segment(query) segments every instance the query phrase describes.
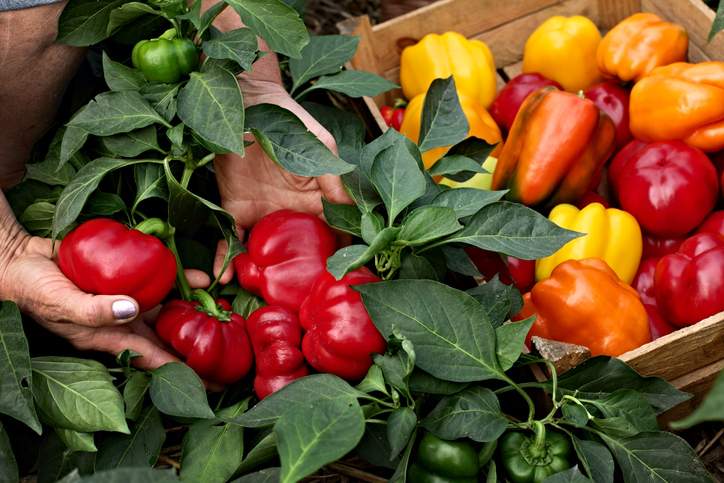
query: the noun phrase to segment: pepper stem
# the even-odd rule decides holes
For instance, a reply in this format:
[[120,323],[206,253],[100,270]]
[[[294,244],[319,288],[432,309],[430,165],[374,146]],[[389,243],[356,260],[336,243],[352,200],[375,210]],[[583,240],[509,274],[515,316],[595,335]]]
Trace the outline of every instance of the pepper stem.
[[178,36],[176,35],[180,35],[180,31],[177,29],[177,25],[173,20],[172,22],[175,26],[171,28],[166,30],[163,34],[159,36],[159,39],[164,38],[162,39],[172,40]]
[[163,240],[167,240],[173,235],[174,229],[167,223],[159,218],[149,218],[142,221],[135,226],[134,229],[146,234],[153,235]]
[[228,311],[221,310],[211,295],[206,291],[202,289],[194,289],[191,294],[191,299],[195,300],[200,303],[200,308],[205,312],[221,321],[226,321],[230,320],[230,315]]
[[167,239],[167,245],[174,255],[176,260],[177,274],[177,286],[183,300],[191,300],[191,289],[187,280],[181,260],[176,246],[174,237],[172,236]]
[[534,442],[531,447],[531,451],[535,456],[540,455],[544,451],[546,438],[546,433],[545,426],[542,422],[538,420],[534,420],[532,423],[535,436]]

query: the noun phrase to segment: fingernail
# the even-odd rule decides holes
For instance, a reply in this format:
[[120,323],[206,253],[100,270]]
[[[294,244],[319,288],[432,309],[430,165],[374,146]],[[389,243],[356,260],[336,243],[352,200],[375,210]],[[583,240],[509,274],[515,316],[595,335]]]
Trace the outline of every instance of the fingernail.
[[128,300],[123,299],[112,302],[112,310],[115,320],[123,320],[131,318],[137,316],[137,310],[135,304]]

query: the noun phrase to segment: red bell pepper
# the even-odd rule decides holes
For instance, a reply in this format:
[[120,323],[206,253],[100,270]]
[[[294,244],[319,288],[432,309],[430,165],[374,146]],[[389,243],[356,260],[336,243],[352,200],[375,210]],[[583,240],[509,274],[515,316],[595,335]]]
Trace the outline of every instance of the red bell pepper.
[[184,356],[186,364],[196,371],[199,376],[209,381],[221,384],[229,384],[237,381],[248,373],[252,364],[252,351],[242,316],[231,311],[231,305],[223,299],[214,300],[208,293],[198,290],[193,293],[197,301],[174,300],[165,304],[158,316],[156,323],[156,331],[160,338],[169,344],[180,354]]
[[401,107],[394,107],[385,105],[380,108],[381,114],[387,126],[391,127],[400,132],[405,113],[405,108]]
[[638,272],[632,283],[632,287],[636,289],[647,313],[649,322],[649,329],[653,340],[670,333],[675,330],[662,316],[659,311],[656,301],[654,289],[654,274],[659,258],[658,257],[644,259],[639,266]]
[[603,208],[611,208],[609,201],[604,197],[598,193],[593,191],[589,191],[583,195],[576,205],[579,209],[583,209],[586,206],[592,203],[599,203],[605,207]]
[[535,282],[535,260],[524,260],[473,247],[466,247],[465,250],[470,258],[486,280],[490,280],[497,274],[501,282],[508,285],[512,284],[522,293],[529,291]]
[[257,310],[250,315],[246,324],[255,356],[256,373],[254,381],[254,389],[258,397],[262,399],[275,392],[297,379],[309,374],[301,349],[302,330],[297,315],[287,308],[275,306],[266,306]]
[[719,210],[711,213],[697,229],[696,233],[715,233],[724,236],[724,210]]
[[622,208],[631,213],[648,233],[660,237],[673,237],[685,235],[699,225],[715,205],[718,194],[718,183],[716,170],[707,156],[701,150],[689,146],[680,141],[670,141],[646,143],[635,139],[614,157],[609,169],[609,178]]
[[372,322],[364,306],[359,293],[350,286],[377,282],[381,280],[364,267],[346,274],[340,281],[327,272],[323,273],[315,283],[309,295],[302,305],[299,313],[301,325],[306,331],[302,343],[302,350],[307,361],[316,371],[334,374],[348,380],[358,380],[364,377],[372,363],[372,354],[383,353],[386,347],[385,341]]
[[688,238],[681,246],[678,252],[662,257],[656,267],[654,285],[657,303],[662,315],[672,324],[680,327],[690,325],[724,310],[724,237],[711,233],[701,233]]
[[247,244],[247,251],[234,258],[234,265],[240,285],[247,290],[263,297],[268,304],[282,306],[294,310],[298,310],[314,282],[326,269],[326,259],[335,252],[336,246],[335,236],[329,227],[321,220],[313,215],[289,210],[279,210],[263,217],[252,229]]
[[561,85],[557,82],[549,79],[538,73],[526,73],[517,75],[513,78],[501,89],[496,98],[491,105],[489,111],[491,115],[500,128],[505,132],[509,131],[518,112],[523,102],[529,94],[543,87],[552,86],[562,90]]
[[588,88],[584,93],[585,97],[593,101],[600,110],[609,116],[616,128],[615,143],[617,150],[626,145],[631,140],[631,133],[629,127],[629,92],[619,85],[611,81],[606,81],[594,85]]
[[649,328],[652,340],[655,340],[671,333],[677,329],[677,328],[668,323],[661,314],[657,306],[653,305],[643,304],[649,318]]
[[642,259],[651,258],[657,258],[676,252],[684,241],[685,237],[664,238],[660,238],[645,234],[643,237],[643,242]]
[[147,311],[160,303],[173,287],[177,271],[176,261],[172,252],[156,237],[135,229],[130,229],[118,222],[110,219],[99,218],[84,222],[69,233],[63,240],[58,251],[58,264],[64,275],[83,291],[94,294],[111,295],[127,295],[137,301],[141,312]]

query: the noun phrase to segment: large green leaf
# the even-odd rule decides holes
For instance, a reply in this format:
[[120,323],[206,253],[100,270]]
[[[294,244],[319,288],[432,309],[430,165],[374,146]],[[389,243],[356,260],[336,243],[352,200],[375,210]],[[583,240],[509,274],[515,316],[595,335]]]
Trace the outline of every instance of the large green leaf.
[[111,35],[120,28],[134,21],[147,14],[156,15],[161,15],[160,11],[156,10],[147,4],[139,2],[127,2],[112,11],[111,11],[106,30],[107,35]]
[[354,55],[359,41],[358,37],[339,35],[322,35],[311,37],[308,44],[301,51],[301,57],[289,59],[289,67],[293,82],[291,92],[293,93],[302,85],[310,80],[323,75],[339,72],[344,64]]
[[475,297],[478,301],[485,309],[494,327],[498,328],[511,316],[518,313],[522,307],[523,303],[520,293],[513,285],[507,285],[501,282],[497,274],[493,278],[485,283],[468,290],[467,293]]
[[356,400],[320,399],[311,404],[300,405],[282,415],[274,425],[280,459],[282,464],[280,483],[290,483],[298,481],[313,473],[326,464],[333,462],[345,455],[357,445],[364,433],[365,419],[361,408]]
[[122,91],[120,92],[105,92],[98,95],[90,102],[75,116],[69,121],[68,126],[78,128],[97,136],[109,136],[115,134],[127,132],[157,123],[171,127],[137,91]]
[[363,145],[365,134],[365,128],[359,117],[352,112],[342,110],[334,107],[311,102],[303,102],[302,106],[332,134],[335,139],[339,155],[342,159],[353,164],[358,164],[359,160],[359,156]]
[[32,384],[34,398],[39,409],[48,420],[55,426],[82,432],[111,431],[129,433],[124,414],[123,401],[121,395],[113,384],[113,380],[105,366],[95,360],[48,356],[32,358],[33,379]]
[[[94,452],[76,452],[68,450],[55,431],[47,431],[40,445],[37,464],[38,470],[37,479],[39,483],[51,483],[71,481],[72,482],[78,481],[80,474],[88,474],[93,471],[95,456]],[[68,476],[68,480],[61,480],[64,476]]]
[[456,212],[452,208],[437,206],[427,206],[418,208],[409,213],[403,221],[398,237],[399,242],[412,246],[422,245],[451,234],[464,227],[457,220]]
[[132,421],[136,421],[140,417],[145,397],[150,385],[150,377],[146,372],[136,371],[129,376],[126,383],[123,388],[123,397],[125,405],[125,412],[126,418]]
[[91,475],[80,478],[79,483],[171,483],[179,481],[173,469],[165,470],[146,468],[118,468],[114,469],[99,471]]
[[138,90],[144,85],[145,81],[143,76],[140,71],[126,66],[118,62],[112,61],[104,50],[102,56],[103,74],[107,85],[113,91]]
[[445,190],[434,197],[430,204],[434,206],[442,206],[452,208],[456,213],[459,219],[473,215],[486,206],[501,200],[503,196],[507,193],[507,190],[497,191],[482,190],[473,188],[458,188]]
[[463,155],[455,154],[449,154],[438,160],[430,169],[429,173],[434,176],[440,176],[445,175],[446,177],[459,182],[467,181],[477,173],[484,173],[488,172],[478,162],[471,158]]
[[66,186],[72,179],[76,172],[75,168],[70,164],[66,163],[59,167],[58,159],[54,157],[46,157],[46,160],[38,163],[26,164],[26,174],[25,179],[37,180],[50,185]]
[[250,474],[245,475],[232,481],[231,483],[277,483],[280,481],[281,469],[276,467],[274,468],[266,468]]
[[469,127],[468,122],[459,101],[454,80],[452,76],[445,79],[435,79],[431,84],[427,92],[424,103],[418,144],[423,152],[436,147],[445,146],[458,143],[467,137]]
[[335,204],[330,202],[323,198],[322,202],[325,219],[329,225],[339,230],[356,236],[361,237],[361,214],[358,208],[354,205],[340,204]]
[[632,436],[641,432],[658,431],[658,425],[655,412],[643,395],[632,389],[621,389],[601,397],[587,400],[586,405],[597,409],[602,414],[603,418],[595,417],[592,422],[594,426],[610,434],[614,433],[622,436]]
[[363,394],[338,377],[330,374],[317,374],[298,379],[259,402],[248,411],[234,418],[224,418],[228,421],[246,427],[263,427],[273,425],[289,408],[295,408],[322,400],[339,400],[346,404]]
[[158,164],[141,164],[134,167],[134,178],[136,186],[136,193],[132,207],[132,212],[135,212],[139,204],[146,199],[155,198],[168,199],[168,189],[166,183],[164,168]]
[[413,409],[408,407],[402,407],[392,412],[388,418],[387,429],[387,437],[390,449],[388,460],[395,460],[408,444],[417,426],[417,416]]
[[[237,425],[212,421],[201,421],[191,425],[183,441],[181,464],[181,478],[188,481],[195,481],[207,483],[223,483],[229,480],[241,463],[244,453],[244,429]],[[244,400],[218,412],[219,416],[233,418],[244,412],[248,406],[248,399]]]
[[70,450],[76,452],[76,451],[85,452],[96,452],[97,450],[94,439],[94,433],[85,433],[63,428],[55,427],[54,430],[65,446]]
[[298,13],[292,8],[280,0],[224,0],[227,4],[231,5],[238,14],[245,25],[265,40],[273,51],[284,54],[292,58],[299,58],[303,47],[309,42],[309,36],[306,28]]
[[131,425],[131,435],[111,434],[104,438],[99,445],[99,449],[96,461],[96,470],[101,470],[124,467],[150,467],[154,466],[166,437],[160,414],[154,407],[150,406],[142,413],[137,421]]
[[32,380],[31,365],[27,340],[24,333],[20,313],[16,305],[8,301],[2,301],[0,305],[0,413],[8,415],[27,425],[40,435],[41,426],[36,413],[31,390]]
[[472,297],[463,292],[431,280],[397,280],[352,287],[361,293],[365,306],[377,328],[385,336],[390,336],[395,328],[412,342],[416,350],[418,367],[441,379],[464,382],[506,378],[497,360],[495,348],[495,333],[482,306]]
[[535,316],[519,322],[512,322],[496,328],[496,350],[499,362],[502,368],[506,371],[511,368],[520,356],[525,346],[525,340],[528,333],[535,320]]
[[244,151],[243,135],[244,129],[244,108],[242,94],[234,74],[222,68],[216,66],[202,72],[192,72],[189,81],[180,91],[178,95],[178,114],[181,120],[205,139],[227,150],[243,155]]
[[0,423],[0,476],[2,476],[2,481],[8,483],[15,483],[19,482],[19,473],[18,468],[8,436],[1,422]]
[[[63,132],[59,155],[58,168],[59,171],[65,164],[69,160],[81,149],[86,142],[89,135],[88,131],[71,125],[68,125]],[[82,112],[84,108],[82,108],[76,115]]]
[[102,138],[102,143],[105,148],[115,156],[131,158],[135,157],[147,151],[155,151],[163,155],[166,153],[159,147],[156,129],[153,125],[139,129],[126,133],[122,133]]
[[158,410],[171,416],[206,419],[213,418],[214,414],[209,406],[204,387],[201,380],[192,369],[183,363],[169,362],[151,372],[150,395],[154,405]]
[[252,64],[256,58],[258,50],[258,45],[257,38],[251,30],[247,28],[240,28],[234,30],[213,35],[210,40],[204,41],[202,44],[203,51],[208,57],[216,59],[227,59],[232,60],[239,64],[244,70],[248,71],[252,69]]
[[142,86],[141,93],[146,100],[150,102],[153,107],[166,121],[171,122],[176,115],[177,111],[177,97],[180,88],[180,84],[170,84],[152,83]]
[[340,174],[352,171],[354,166],[344,161],[335,155],[291,112],[281,107],[270,104],[258,104],[247,109],[247,125],[268,156],[289,172],[302,176],[314,177],[326,174]]
[[66,44],[76,46],[89,46],[99,42],[108,36],[107,27],[111,12],[124,3],[124,0],[101,1],[97,0],[72,0],[64,9],[58,21],[58,32],[57,41]]
[[454,395],[443,398],[437,405],[421,422],[421,426],[443,439],[452,440],[467,438],[480,442],[488,442],[497,440],[504,432],[508,424],[508,420],[501,411],[499,402],[494,392],[489,389],[481,387],[472,387]]
[[572,438],[573,445],[579,460],[588,475],[597,483],[613,483],[614,479],[614,471],[615,467],[612,454],[605,445],[596,441],[580,439],[574,435]]
[[593,481],[581,473],[577,466],[568,469],[554,474],[544,479],[542,483],[585,483]]
[[366,96],[375,96],[398,87],[397,84],[370,72],[345,70],[337,74],[321,77],[308,88],[295,97],[299,98],[315,90],[329,90],[342,93],[350,97],[356,98]]
[[537,212],[520,204],[500,201],[485,206],[474,215],[462,230],[434,245],[446,243],[461,243],[527,260],[538,259],[552,254],[565,244],[581,234],[564,229],[553,223]]
[[724,370],[718,376],[713,386],[705,398],[697,409],[685,418],[671,423],[671,427],[675,429],[681,429],[688,428],[706,421],[724,421]]

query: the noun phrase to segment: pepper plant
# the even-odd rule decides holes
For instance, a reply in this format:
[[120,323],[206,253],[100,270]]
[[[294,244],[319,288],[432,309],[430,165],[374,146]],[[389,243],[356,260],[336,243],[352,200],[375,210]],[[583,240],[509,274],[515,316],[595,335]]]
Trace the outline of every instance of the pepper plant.
[[[492,147],[477,139],[464,139],[468,128],[451,78],[435,81],[427,94],[419,145],[424,149],[456,144],[430,174],[423,169],[420,148],[393,130],[366,144],[362,125],[352,114],[308,100],[325,88],[351,96],[375,95],[393,85],[371,74],[339,70],[355,51],[357,40],[341,36],[309,37],[296,11],[279,0],[225,0],[201,15],[199,0],[188,7],[176,0],[122,1],[71,0],[60,19],[59,40],[74,45],[102,45],[99,67],[108,88],[79,109],[53,136],[46,153],[29,166],[25,182],[8,195],[20,220],[32,233],[60,239],[81,221],[102,216],[143,228],[153,225],[175,255],[178,271],[176,287],[182,299],[192,298],[181,267],[210,268],[210,247],[222,236],[230,245],[225,264],[244,249],[235,237],[233,218],[220,207],[211,166],[217,153],[245,153],[244,134],[251,133],[275,162],[296,175],[340,174],[356,205],[323,205],[328,223],[356,238],[326,261],[335,278],[366,264],[385,281],[354,286],[388,347],[355,386],[331,374],[314,374],[300,378],[259,402],[253,395],[251,377],[208,395],[199,376],[184,363],[171,363],[149,372],[132,367],[136,354],[126,350],[113,362],[76,353],[62,357],[52,348],[31,354],[17,307],[7,301],[0,304],[0,474],[18,482],[18,466],[37,469],[37,481],[225,482],[298,481],[350,453],[365,459],[392,481],[405,481],[416,469],[436,476],[453,470],[433,467],[440,454],[425,455],[425,441],[456,440],[467,454],[478,451],[477,476],[468,467],[469,479],[527,481],[530,474],[546,475],[546,481],[639,481],[711,481],[699,459],[681,437],[659,430],[655,417],[689,397],[660,379],[643,377],[617,359],[599,356],[560,376],[549,362],[521,351],[532,320],[504,323],[522,306],[519,292],[495,280],[477,287],[477,271],[464,252],[466,245],[527,259],[549,255],[578,234],[557,227],[533,209],[501,200],[506,192],[443,188],[433,182],[432,174],[464,179],[475,174]],[[289,91],[335,136],[341,156],[332,155],[288,110],[264,104],[245,109],[235,75],[249,69],[258,56],[256,35],[287,59]],[[263,302],[233,284],[222,288],[217,279],[206,293],[197,294],[209,316],[239,320],[231,311],[248,318]],[[155,49],[180,40],[205,54],[197,69],[158,71],[143,60],[143,47],[132,60],[131,46],[142,40]],[[213,19],[225,8],[232,8],[248,27],[221,34],[212,27]],[[535,364],[548,369],[549,380],[536,380],[528,369]],[[233,297],[231,306],[214,302],[210,294]],[[567,442],[574,451],[560,451]]]

